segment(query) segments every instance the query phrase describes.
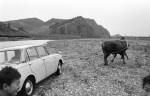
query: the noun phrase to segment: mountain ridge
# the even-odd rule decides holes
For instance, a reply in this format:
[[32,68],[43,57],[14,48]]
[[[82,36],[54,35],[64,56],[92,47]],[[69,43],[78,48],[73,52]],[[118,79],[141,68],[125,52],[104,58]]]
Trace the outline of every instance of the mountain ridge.
[[77,16],[77,17],[70,19],[63,19],[53,18],[49,20],[45,21],[45,22],[37,18],[30,18],[15,20],[8,21],[5,23],[10,23],[13,27],[18,29],[19,28],[21,27],[30,34],[35,35],[39,35],[46,36],[51,35],[49,36],[56,35],[77,35],[82,37],[80,38],[95,38],[106,37],[110,37],[110,34],[108,30],[101,25],[98,25],[94,19],[85,18],[81,16]]

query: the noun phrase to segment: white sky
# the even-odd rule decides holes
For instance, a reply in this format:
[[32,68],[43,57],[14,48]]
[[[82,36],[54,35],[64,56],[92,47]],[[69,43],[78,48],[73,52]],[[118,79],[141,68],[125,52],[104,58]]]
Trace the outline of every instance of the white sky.
[[82,17],[87,18],[94,19],[97,23],[97,24],[101,25],[106,28],[107,28],[111,35],[120,34],[120,35],[137,36],[150,36],[150,0],[0,0],[0,21],[5,21],[21,19],[28,18],[36,17],[44,21],[50,20],[51,18],[68,19],[75,18],[73,17],[80,16],[84,16]]

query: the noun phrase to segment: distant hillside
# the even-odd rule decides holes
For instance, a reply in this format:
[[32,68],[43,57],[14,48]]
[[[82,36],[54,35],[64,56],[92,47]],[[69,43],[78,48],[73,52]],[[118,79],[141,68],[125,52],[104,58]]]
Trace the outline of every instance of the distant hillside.
[[49,25],[45,25],[41,26],[30,31],[29,30],[30,34],[37,35],[47,36],[50,35],[49,32]]
[[44,25],[50,25],[54,23],[64,21],[63,19],[57,19],[53,18],[49,20],[44,23]]
[[110,37],[110,35],[107,29],[106,29],[102,26],[101,25],[97,25],[97,24],[94,20],[90,19],[86,19],[81,16],[77,17],[70,19],[65,20],[61,19],[54,19],[54,18],[44,23],[46,23],[45,25],[35,29],[31,31],[29,32],[33,34],[45,35],[43,34],[48,35],[48,34],[51,35],[63,35],[80,36],[86,38],[93,38],[98,37],[96,38],[103,37]]
[[17,28],[22,27],[25,29],[23,30],[30,31],[43,25],[44,22],[41,20],[37,18],[26,18],[28,19],[24,19],[9,21],[6,22],[9,23],[14,27]]
[[99,25],[97,25],[97,24],[94,20],[88,19],[86,19],[81,16],[71,19],[66,20],[59,22],[54,23],[54,24],[49,27],[50,29],[50,34],[54,34],[69,35],[81,35],[79,36],[89,38],[102,37],[110,37],[110,35],[108,31],[108,30],[103,27]]
[[53,18],[49,20],[45,22],[44,21],[42,25],[38,27],[33,29],[34,30],[32,30],[28,32],[34,35],[35,34],[36,35],[40,35],[45,36],[50,35],[49,32],[50,31],[49,26],[55,24],[53,23],[64,21],[63,19],[55,19]]
[[19,21],[30,25],[35,27],[39,27],[39,26],[43,25],[44,21],[41,20],[37,18],[28,18],[26,19],[20,19]]
[[79,16],[71,19],[57,19],[53,18],[45,22],[37,18],[31,18],[16,20],[11,21],[7,21],[6,23],[10,23],[12,27],[19,28],[21,28],[26,31],[33,36],[33,35],[46,36],[61,35],[65,36],[64,35],[76,36],[84,38],[95,38],[106,37],[110,37],[109,31],[105,28],[102,26],[97,24],[94,19],[88,19],[81,17],[83,16]]
[[50,28],[50,34],[54,34],[67,35],[81,35],[79,36],[89,38],[94,36],[93,30],[94,30],[86,21],[85,19],[81,17],[76,17],[78,18],[75,18],[67,20],[60,22],[58,22],[48,28]]
[[0,37],[27,37],[30,35],[28,33],[21,28],[18,28],[18,29],[11,26],[11,24],[9,23],[0,22]]

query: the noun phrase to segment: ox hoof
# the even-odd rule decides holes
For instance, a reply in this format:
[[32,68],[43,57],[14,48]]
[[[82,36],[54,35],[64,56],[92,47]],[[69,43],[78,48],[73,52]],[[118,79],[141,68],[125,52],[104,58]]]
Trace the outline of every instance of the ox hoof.
[[104,66],[108,66],[108,64],[104,64]]

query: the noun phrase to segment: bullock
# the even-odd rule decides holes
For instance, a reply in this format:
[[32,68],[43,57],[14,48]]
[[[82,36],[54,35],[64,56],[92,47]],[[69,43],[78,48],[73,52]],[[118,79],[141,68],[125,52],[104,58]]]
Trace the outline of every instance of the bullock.
[[122,59],[123,59],[123,64],[125,64],[124,56],[126,56],[128,60],[128,57],[126,53],[127,48],[128,50],[128,45],[124,37],[123,37],[119,40],[107,41],[103,42],[101,48],[102,46],[102,50],[104,54],[104,65],[108,65],[107,57],[111,54],[113,54],[114,58],[110,61],[113,62],[117,55],[118,54],[120,54]]

